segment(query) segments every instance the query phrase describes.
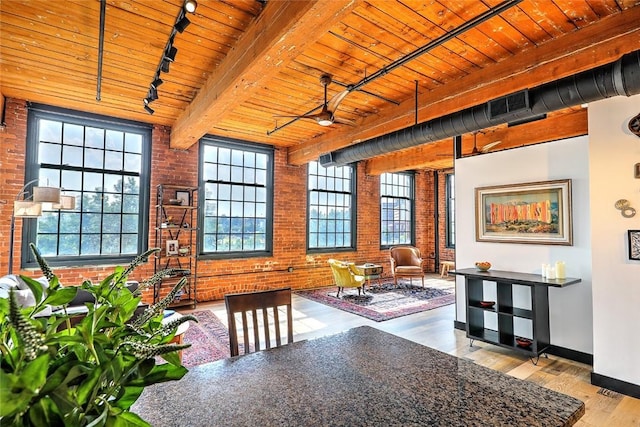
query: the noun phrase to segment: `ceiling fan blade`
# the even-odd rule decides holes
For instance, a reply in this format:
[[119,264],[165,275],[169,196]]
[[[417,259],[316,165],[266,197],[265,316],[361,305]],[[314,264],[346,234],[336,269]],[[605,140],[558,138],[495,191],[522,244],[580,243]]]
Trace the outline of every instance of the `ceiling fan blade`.
[[350,92],[349,90],[345,90],[340,92],[333,96],[329,102],[327,104],[327,110],[333,113],[335,113],[335,112],[339,105],[342,101]]
[[314,114],[296,115],[275,115],[272,117],[287,118],[294,118],[303,119],[303,118],[316,120],[315,119],[320,117],[324,117],[327,113],[319,113]]
[[356,125],[356,122],[354,120],[343,118],[335,117],[334,115],[333,119],[334,123],[336,123],[354,126]]
[[304,116],[294,115],[275,115],[272,117],[279,118],[300,118]]
[[482,153],[486,153],[490,151],[493,148],[497,146],[503,142],[501,141],[494,141],[483,146],[480,151]]

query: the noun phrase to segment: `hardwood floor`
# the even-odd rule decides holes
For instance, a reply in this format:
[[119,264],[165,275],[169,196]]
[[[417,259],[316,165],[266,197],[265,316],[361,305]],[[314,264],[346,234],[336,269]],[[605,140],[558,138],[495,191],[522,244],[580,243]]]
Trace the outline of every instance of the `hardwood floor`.
[[[591,366],[554,356],[541,357],[536,367],[529,359],[506,349],[476,341],[471,348],[463,330],[454,330],[455,306],[451,305],[428,311],[381,322],[376,322],[294,295],[292,303],[294,320],[294,340],[299,341],[337,333],[357,326],[368,325],[476,363],[572,396],[585,402],[587,412],[575,425],[579,427],[604,426],[640,426],[640,400],[613,392],[590,384]],[[227,318],[223,300],[198,304],[197,310],[209,309],[226,324]]]

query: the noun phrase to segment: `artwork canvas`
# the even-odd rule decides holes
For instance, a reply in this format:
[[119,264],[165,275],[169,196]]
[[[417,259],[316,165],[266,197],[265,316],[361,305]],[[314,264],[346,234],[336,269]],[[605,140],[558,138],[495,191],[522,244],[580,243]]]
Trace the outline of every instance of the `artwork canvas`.
[[487,242],[572,245],[571,190],[571,180],[557,180],[551,181],[515,184],[476,188],[475,192],[476,214],[476,240]]
[[190,193],[187,191],[176,191],[176,199],[180,201],[180,205],[183,206],[189,206],[190,204]]
[[166,243],[166,256],[177,255],[178,253],[179,244],[178,240],[167,240]]
[[634,260],[640,260],[640,230],[628,230],[628,235],[629,255],[629,259]]

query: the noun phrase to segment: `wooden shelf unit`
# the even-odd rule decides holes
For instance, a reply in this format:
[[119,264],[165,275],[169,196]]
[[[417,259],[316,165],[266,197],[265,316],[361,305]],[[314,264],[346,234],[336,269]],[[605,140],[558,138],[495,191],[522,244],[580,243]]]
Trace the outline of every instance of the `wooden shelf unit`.
[[[479,340],[507,348],[514,349],[529,356],[534,357],[546,352],[550,344],[549,305],[549,287],[563,287],[581,282],[580,278],[546,279],[539,275],[506,271],[491,271],[483,272],[473,268],[468,268],[449,272],[453,274],[463,276],[465,280],[466,304],[466,336],[472,340]],[[517,321],[530,323],[532,336],[525,337],[531,339],[531,345],[527,347],[522,347],[517,344],[514,326]],[[514,306],[513,289],[514,284],[529,287],[530,308]],[[489,300],[485,295],[485,281],[495,283],[497,299],[492,307],[482,307],[480,302]],[[485,316],[493,317],[498,330],[487,328],[485,324]]]
[[[158,301],[184,277],[188,278],[180,298],[173,302],[170,307],[190,306],[195,309],[197,302],[196,296],[197,280],[197,230],[197,187],[161,184],[157,188],[155,236],[155,245],[161,249],[154,259],[154,273],[171,268],[178,270],[178,274],[164,278],[154,286],[154,302]],[[188,254],[167,255],[167,244],[169,240],[179,241],[179,248],[189,248]],[[169,203],[170,199],[176,199],[176,192],[184,192],[189,194],[188,204],[177,205]]]

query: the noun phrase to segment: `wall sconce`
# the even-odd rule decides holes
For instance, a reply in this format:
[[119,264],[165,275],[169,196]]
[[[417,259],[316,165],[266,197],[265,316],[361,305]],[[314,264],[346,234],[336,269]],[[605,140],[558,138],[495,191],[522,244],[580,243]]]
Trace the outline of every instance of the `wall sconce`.
[[186,15],[188,13],[195,13],[198,3],[194,0],[185,0],[183,5],[178,14],[164,49],[153,80],[150,85],[150,88],[147,97],[143,99],[143,107],[151,116],[155,111],[148,105],[158,98],[157,87],[164,82],[160,78],[160,73],[169,73],[170,69],[170,65],[175,59],[178,50],[173,44],[176,33],[183,33],[184,31],[191,22]]
[[[15,225],[16,217],[25,219],[32,218],[39,218],[42,214],[43,204],[49,204],[53,210],[74,210],[76,205],[76,200],[74,196],[61,195],[61,189],[54,187],[40,187],[36,186],[32,188],[32,196],[28,196],[27,187],[39,181],[41,179],[34,179],[23,186],[19,193],[16,196],[11,218],[8,274],[12,274],[13,270],[14,241]],[[27,199],[32,198],[32,200]]]
[[629,201],[625,199],[620,199],[615,202],[614,207],[619,210],[621,211],[621,215],[626,218],[631,218],[635,216],[636,212],[636,210],[632,207],[631,206]]

